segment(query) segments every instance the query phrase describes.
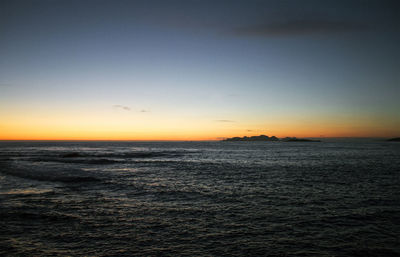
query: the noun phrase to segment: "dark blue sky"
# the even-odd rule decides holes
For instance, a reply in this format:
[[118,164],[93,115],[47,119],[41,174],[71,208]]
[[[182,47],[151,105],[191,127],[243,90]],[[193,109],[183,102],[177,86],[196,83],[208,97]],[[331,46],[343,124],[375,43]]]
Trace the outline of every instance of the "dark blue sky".
[[[205,138],[197,128],[209,127],[208,135],[254,132],[279,134],[279,131],[299,131],[300,135],[361,136],[390,136],[400,132],[399,75],[399,4],[395,1],[167,1],[33,1],[4,1],[0,2],[0,111],[4,129],[9,130],[22,125],[35,127],[38,131],[52,120],[62,116],[62,121],[53,129],[62,131],[58,135],[73,133],[65,127],[64,120],[79,128],[74,133],[89,131],[91,126],[104,127],[104,133],[135,133],[142,134],[150,127],[158,127],[167,131],[180,131],[190,137]],[[77,113],[86,117],[99,116],[79,131],[80,119],[76,118]],[[115,126],[105,126],[102,118],[115,121]],[[31,124],[40,124],[40,117],[47,117],[41,126]],[[5,122],[11,118],[16,122]]]

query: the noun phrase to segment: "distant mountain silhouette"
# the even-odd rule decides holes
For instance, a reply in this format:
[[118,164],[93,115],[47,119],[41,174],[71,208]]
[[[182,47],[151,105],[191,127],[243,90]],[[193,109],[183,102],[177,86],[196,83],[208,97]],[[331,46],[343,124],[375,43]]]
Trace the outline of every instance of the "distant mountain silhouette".
[[287,137],[280,140],[283,140],[281,141],[288,142],[322,142],[319,140],[315,140],[307,139],[292,137]]
[[248,136],[240,137],[236,137],[228,138],[222,141],[279,141],[279,139],[278,138],[274,136],[270,137],[265,135],[259,135],[261,136],[256,136],[246,137]]
[[278,138],[274,136],[268,137],[270,136],[263,135],[259,135],[261,136],[256,136],[246,137],[248,136],[240,137],[236,137],[228,138],[221,141],[235,141],[233,142],[240,141],[274,141],[293,142],[320,142],[320,140],[303,139],[299,139],[295,137],[288,137],[281,139]]
[[398,138],[393,138],[386,140],[389,141],[396,142],[400,142],[400,137],[396,137]]

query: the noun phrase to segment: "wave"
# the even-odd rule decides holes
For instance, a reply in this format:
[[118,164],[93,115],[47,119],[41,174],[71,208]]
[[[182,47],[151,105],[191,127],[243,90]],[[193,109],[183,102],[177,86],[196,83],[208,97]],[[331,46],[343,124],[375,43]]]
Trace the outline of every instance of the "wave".
[[185,152],[171,151],[144,151],[142,152],[130,152],[110,153],[88,152],[69,152],[61,154],[59,157],[68,159],[71,158],[85,158],[89,157],[108,158],[124,158],[122,159],[129,158],[143,158],[166,157],[178,157],[182,156]]
[[13,189],[6,191],[4,191],[0,192],[0,195],[17,195],[21,196],[26,195],[36,195],[43,194],[41,195],[48,194],[53,194],[54,192],[53,190],[47,189],[29,188],[23,188],[19,189]]
[[37,167],[33,165],[24,164],[13,164],[4,162],[0,162],[0,173],[26,179],[41,181],[57,182],[70,183],[75,183],[98,182],[102,180],[87,174],[88,172],[81,169],[72,169],[70,168],[66,169],[62,169],[59,167],[47,167],[43,166]]
[[0,213],[0,217],[2,220],[13,221],[24,221],[28,220],[33,221],[58,222],[63,222],[61,223],[70,222],[78,222],[81,220],[79,216],[75,215],[63,214],[64,213],[54,212],[46,213],[42,212],[24,211],[16,209],[16,210],[7,210]]
[[[26,156],[22,156],[28,160],[32,162],[48,162],[65,163],[88,164],[98,164],[102,165],[128,162],[136,160],[147,159],[153,159],[158,158],[167,159],[180,157],[185,153],[174,151],[155,151],[151,152],[125,152],[119,153],[111,152],[113,153],[95,152],[65,152],[61,153],[57,152],[46,152],[39,154],[33,154]],[[14,156],[18,158],[21,158],[21,156]]]
[[119,160],[102,158],[80,158],[74,159],[76,158],[70,159],[59,158],[51,157],[40,157],[38,158],[33,158],[29,159],[30,161],[35,162],[53,162],[62,163],[81,164],[112,164],[124,162],[123,160]]

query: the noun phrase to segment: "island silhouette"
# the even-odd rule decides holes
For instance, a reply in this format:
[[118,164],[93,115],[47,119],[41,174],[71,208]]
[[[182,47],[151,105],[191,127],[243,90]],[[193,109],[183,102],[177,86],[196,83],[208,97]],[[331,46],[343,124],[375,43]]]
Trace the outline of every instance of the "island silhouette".
[[301,138],[291,137],[287,137],[280,139],[275,136],[272,136],[270,137],[266,135],[258,135],[260,136],[256,136],[246,137],[248,136],[241,137],[237,137],[227,138],[221,141],[237,142],[238,141],[273,141],[292,142],[322,142],[319,140],[314,140]]
[[400,137],[396,137],[398,138],[392,138],[387,140],[387,141],[396,142],[400,142]]

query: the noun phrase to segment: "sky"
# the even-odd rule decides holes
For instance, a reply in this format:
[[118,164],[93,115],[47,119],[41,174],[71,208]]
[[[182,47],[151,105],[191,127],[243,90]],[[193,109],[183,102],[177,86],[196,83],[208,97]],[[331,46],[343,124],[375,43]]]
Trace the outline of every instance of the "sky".
[[187,0],[183,1],[68,0],[1,0],[0,5],[0,140],[214,140],[234,136],[273,135],[279,137],[394,137],[400,135],[400,50],[400,5],[395,1],[299,1],[295,0],[263,1],[259,0],[227,1]]

